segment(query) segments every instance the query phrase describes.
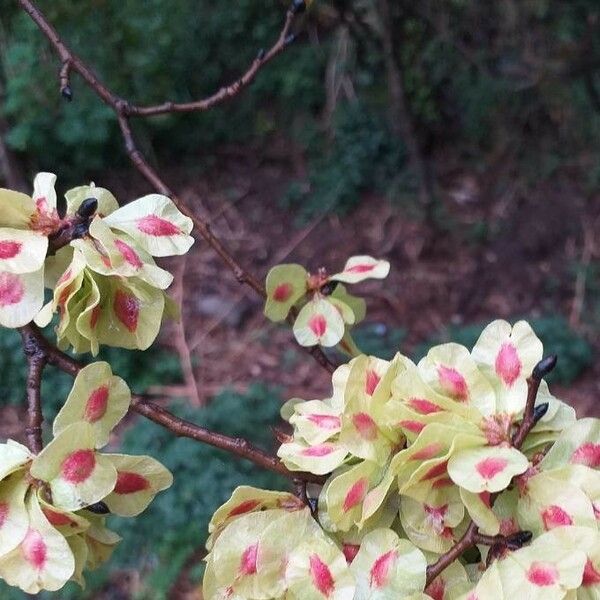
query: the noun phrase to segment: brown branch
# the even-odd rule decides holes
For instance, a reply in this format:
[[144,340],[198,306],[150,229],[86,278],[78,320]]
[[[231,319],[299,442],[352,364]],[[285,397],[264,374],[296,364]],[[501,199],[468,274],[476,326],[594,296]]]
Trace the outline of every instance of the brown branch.
[[26,385],[27,407],[27,424],[25,431],[29,448],[34,454],[38,454],[43,449],[42,434],[42,429],[43,417],[41,405],[41,383],[43,371],[46,363],[46,356],[44,352],[37,343],[36,337],[26,327],[19,330],[22,338],[23,348],[27,361],[28,369]]
[[522,420],[512,439],[512,444],[515,448],[520,449],[526,438],[535,425],[548,409],[548,405],[546,403],[538,406],[540,410],[536,410],[535,403],[540,384],[544,376],[551,372],[557,364],[557,355],[551,355],[540,361],[534,368],[531,376],[527,379],[528,389],[526,404]]
[[[62,62],[60,73],[60,87],[62,95],[68,95],[71,91],[69,78],[70,72],[77,72],[102,101],[113,109],[117,117],[127,154],[136,168],[158,192],[170,197],[182,213],[189,217],[194,223],[195,231],[214,250],[240,283],[248,285],[259,295],[265,299],[266,295],[264,287],[258,279],[242,267],[211,231],[210,225],[194,214],[181,199],[168,186],[149,163],[137,146],[129,120],[131,116],[149,116],[174,112],[186,112],[207,110],[226,100],[236,96],[253,81],[262,67],[282,52],[295,39],[289,32],[296,14],[302,10],[304,3],[295,1],[287,12],[284,24],[276,42],[266,53],[260,53],[242,77],[205,99],[190,103],[180,104],[169,102],[154,106],[141,107],[134,105],[112,92],[94,73],[62,40],[54,27],[39,9],[33,0],[18,0],[20,5],[36,24],[52,45]],[[336,368],[318,346],[307,350],[320,365],[330,373]]]
[[236,96],[253,82],[261,68],[285,50],[287,46],[294,41],[295,37],[289,33],[297,11],[292,8],[287,11],[284,25],[275,44],[266,52],[261,50],[245,73],[231,84],[221,88],[215,93],[204,99],[185,103],[166,102],[158,105],[142,106],[129,105],[126,112],[128,116],[140,116],[145,117],[171,113],[199,112],[206,111],[223,102]]
[[478,528],[472,520],[465,534],[461,538],[449,551],[444,554],[434,563],[427,567],[426,587],[451,564],[461,556],[467,550],[475,545],[478,533]]
[[[300,479],[310,482],[323,484],[325,478],[311,473],[289,471],[278,458],[269,454],[242,438],[234,438],[212,431],[188,421],[182,419],[156,404],[140,396],[134,395],[132,399],[131,409],[167,429],[179,437],[185,437],[199,441],[228,452],[240,458],[244,458],[264,468],[294,480]],[[47,363],[56,367],[74,377],[78,374],[83,365],[51,344],[43,335],[37,326],[33,324],[29,324],[19,330],[31,351],[43,364]],[[37,385],[37,398],[39,401],[39,385]]]
[[232,438],[206,429],[188,421],[181,419],[154,403],[135,395],[132,401],[132,409],[154,422],[166,428],[177,436],[190,438],[224,450],[238,457],[247,459],[261,467],[294,480],[299,479],[316,483],[324,483],[324,478],[311,473],[295,472],[289,471],[277,457],[272,456],[251,444],[243,438]]

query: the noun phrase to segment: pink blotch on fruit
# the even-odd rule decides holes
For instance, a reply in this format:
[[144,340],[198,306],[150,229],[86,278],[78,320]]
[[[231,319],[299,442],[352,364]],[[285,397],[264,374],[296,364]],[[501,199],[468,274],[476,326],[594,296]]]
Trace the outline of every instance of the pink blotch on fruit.
[[600,572],[596,568],[590,559],[588,558],[584,568],[582,583],[584,587],[594,586],[600,584]]
[[373,370],[368,370],[366,374],[365,391],[368,395],[372,395],[374,392],[380,380],[379,375]]
[[455,399],[462,401],[466,401],[469,395],[468,386],[465,379],[456,369],[442,365],[439,365],[437,371],[440,385],[445,392]]
[[354,559],[358,553],[360,549],[360,545],[356,544],[352,544],[344,543],[342,549],[342,551],[345,557],[348,564],[351,564]]
[[323,596],[328,597],[331,595],[335,587],[334,580],[330,570],[326,563],[321,560],[319,556],[315,553],[309,557],[309,567],[310,573],[313,583],[316,588]]
[[410,460],[428,460],[438,455],[443,448],[442,444],[436,442],[432,442],[421,449],[415,452],[410,456]]
[[478,494],[479,497],[483,504],[484,504],[488,507],[491,507],[491,495],[489,491],[483,491]]
[[425,481],[434,479],[442,475],[446,474],[447,470],[448,461],[446,460],[430,468],[421,479],[421,481]]
[[90,321],[90,328],[93,330],[96,326],[101,312],[100,305],[96,305],[92,310],[91,312]]
[[139,256],[131,246],[124,242],[116,238],[115,244],[120,253],[125,261],[136,269],[140,269],[143,265],[143,263]]
[[38,570],[40,570],[45,566],[47,555],[47,546],[41,534],[36,530],[30,528],[27,533],[21,545],[21,550],[26,561],[33,567]]
[[545,562],[533,562],[526,573],[527,580],[531,583],[539,587],[548,587],[557,583],[559,579],[559,572],[553,564]]
[[559,506],[555,505],[547,506],[541,513],[541,516],[544,526],[547,531],[556,527],[573,525],[573,521],[570,515],[563,509]]
[[93,423],[99,420],[105,415],[107,407],[109,395],[109,386],[103,385],[94,390],[90,395],[86,403],[84,413],[84,417],[86,421]]
[[408,406],[412,408],[417,412],[421,414],[429,414],[436,413],[442,411],[440,407],[434,403],[426,399],[412,398],[407,401]]
[[343,504],[343,511],[347,512],[363,501],[368,491],[368,478],[361,478],[352,485],[346,494]]
[[475,468],[482,478],[488,480],[492,479],[504,470],[508,464],[508,459],[493,457],[488,457],[476,464]]
[[66,515],[62,513],[52,510],[48,508],[42,508],[43,512],[50,524],[54,526],[58,526],[75,525],[76,523]]
[[437,479],[434,483],[433,481],[432,488],[435,489],[439,489],[453,485],[454,485],[454,482],[448,477],[444,477],[439,479]]
[[341,425],[341,421],[339,417],[331,415],[310,414],[307,415],[307,419],[318,427],[324,429],[330,430],[334,430],[338,429]]
[[391,550],[377,558],[370,570],[370,586],[374,588],[379,588],[385,586],[388,582],[390,571],[396,559],[396,550]]
[[9,507],[8,503],[2,502],[4,503],[0,503],[0,529],[1,529],[5,522],[7,518],[9,511]]
[[19,277],[13,273],[2,272],[0,275],[0,308],[17,304],[21,301],[24,295],[24,287]]
[[275,288],[273,292],[273,299],[278,302],[285,302],[289,299],[293,292],[293,286],[289,283],[282,283]]
[[441,577],[437,577],[426,589],[426,593],[434,600],[444,600],[445,590],[445,582]]
[[4,260],[11,259],[18,255],[21,251],[22,243],[10,240],[0,241],[0,259]]
[[239,570],[242,575],[252,575],[257,573],[257,567],[258,549],[259,545],[258,542],[246,548],[242,554]]
[[230,517],[241,515],[251,511],[258,507],[262,503],[258,500],[246,500],[230,510],[227,516]]
[[580,464],[594,468],[600,467],[600,444],[597,444],[589,442],[582,445],[574,451],[569,462],[575,464]]
[[94,450],[77,450],[68,455],[63,461],[60,469],[62,478],[66,481],[73,484],[78,484],[88,479],[94,469],[96,462]]
[[332,453],[335,449],[335,447],[329,444],[320,444],[303,449],[301,452],[302,455],[312,457],[320,457],[328,455]]
[[176,235],[181,233],[179,228],[171,222],[155,215],[149,215],[137,220],[137,229],[148,235],[160,237]]
[[502,344],[502,345],[496,357],[495,364],[495,370],[497,374],[508,387],[512,386],[519,376],[522,368],[522,364],[515,347],[513,344],[506,342]]
[[358,264],[344,270],[345,273],[359,273],[357,274],[369,272],[374,269],[376,265],[370,264]]
[[132,472],[122,471],[123,472],[118,472],[116,484],[114,490],[115,494],[123,495],[135,493],[148,489],[150,485],[149,481],[140,474]]
[[419,421],[411,420],[403,420],[398,423],[398,426],[403,428],[412,433],[419,434],[424,428],[426,424]]
[[139,313],[139,301],[136,297],[121,290],[116,291],[114,301],[114,306],[113,306],[115,314],[121,323],[132,333],[136,331],[138,325]]
[[59,285],[66,282],[66,281],[72,277],[72,272],[70,268],[63,273],[57,283],[57,285]]
[[324,316],[320,314],[316,314],[310,318],[308,322],[308,326],[315,336],[319,338],[323,336],[327,329],[327,322]]
[[41,213],[45,213],[49,212],[49,209],[46,197],[41,197],[35,200],[35,202],[37,211]]
[[375,422],[369,414],[361,412],[353,415],[352,422],[361,437],[366,440],[371,441],[375,440],[377,437],[377,427]]

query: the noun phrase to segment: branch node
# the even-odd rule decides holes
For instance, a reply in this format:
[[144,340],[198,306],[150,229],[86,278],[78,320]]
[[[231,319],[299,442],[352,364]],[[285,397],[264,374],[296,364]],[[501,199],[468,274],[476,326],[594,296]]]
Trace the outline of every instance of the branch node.
[[63,98],[69,102],[71,102],[73,98],[73,94],[72,89],[70,85],[70,73],[72,65],[72,61],[71,58],[66,58],[62,63],[59,74],[59,78],[60,92]]

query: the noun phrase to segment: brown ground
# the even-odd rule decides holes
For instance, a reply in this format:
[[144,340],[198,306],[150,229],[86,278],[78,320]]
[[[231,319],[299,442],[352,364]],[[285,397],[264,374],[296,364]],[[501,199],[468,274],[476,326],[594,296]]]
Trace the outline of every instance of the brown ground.
[[[444,325],[487,321],[496,318],[561,312],[598,347],[598,325],[590,324],[586,309],[592,300],[589,282],[574,273],[573,265],[590,263],[599,257],[600,198],[586,198],[566,172],[526,193],[523,184],[510,182],[510,173],[499,173],[497,166],[490,168],[491,173],[478,176],[455,170],[443,175],[443,225],[449,225],[448,232],[438,233],[400,204],[367,194],[358,210],[346,217],[328,216],[317,219],[300,228],[294,225],[294,213],[281,208],[278,201],[289,180],[289,169],[280,162],[236,156],[223,159],[222,167],[194,181],[188,172],[169,174],[187,202],[212,224],[214,231],[248,269],[263,278],[270,266],[282,262],[298,262],[313,270],[322,265],[338,270],[349,255],[365,253],[389,258],[393,268],[387,281],[362,283],[360,291],[368,300],[368,320],[408,329],[408,336],[401,350],[409,354],[415,345],[443,329]],[[191,361],[199,400],[204,401],[225,385],[243,389],[256,379],[282,386],[287,396],[316,397],[328,391],[328,375],[295,345],[290,330],[264,320],[261,303],[251,290],[238,284],[206,244],[199,241],[186,258],[172,260],[169,267],[184,273],[184,324],[186,343],[176,326],[162,337],[181,354],[184,364]],[[596,402],[600,395],[599,367],[592,368],[561,395],[587,413],[600,415]],[[473,232],[487,222],[493,241],[480,243]]]

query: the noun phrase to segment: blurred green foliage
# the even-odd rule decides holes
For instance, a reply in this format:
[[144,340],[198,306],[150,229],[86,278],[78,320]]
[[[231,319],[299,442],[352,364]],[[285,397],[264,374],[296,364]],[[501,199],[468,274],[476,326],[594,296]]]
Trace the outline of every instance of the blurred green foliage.
[[391,360],[396,353],[402,350],[401,346],[406,338],[407,333],[406,329],[390,327],[384,323],[370,323],[357,326],[353,332],[353,338],[359,349],[365,354],[375,356],[387,360]]
[[[472,0],[424,1],[416,3],[390,2],[394,61],[404,87],[407,111],[424,154],[433,156],[432,149],[444,146],[476,167],[497,153],[517,158],[519,171],[532,181],[547,177],[563,165],[578,168],[590,187],[599,183],[596,139],[600,136],[600,38],[593,32],[599,13],[596,0],[574,0],[566,4],[540,0],[481,3]],[[297,26],[305,35],[261,72],[242,98],[202,114],[171,115],[133,121],[143,149],[163,163],[200,165],[211,159],[215,145],[252,140],[254,144],[269,143],[275,134],[293,142],[288,158],[296,159],[299,150],[306,157],[306,177],[293,185],[284,198],[306,217],[328,210],[350,211],[364,190],[373,188],[393,197],[411,198],[413,185],[403,142],[391,133],[388,118],[392,113],[377,5],[374,0],[320,0]],[[40,5],[63,36],[117,93],[141,104],[170,100],[186,101],[206,96],[243,73],[260,48],[269,47],[279,33],[286,6],[283,0],[245,0],[217,5],[207,0],[185,0],[165,6],[161,0],[92,0],[81,2],[40,0]],[[119,134],[110,111],[74,76],[75,101],[65,104],[57,93],[57,60],[30,19],[10,3],[0,14],[2,113],[10,125],[6,140],[29,161],[28,168],[58,169],[67,180],[91,177],[99,169],[125,163]]]
[[[71,2],[67,0],[52,0],[38,3],[64,38],[117,94],[139,103],[154,103],[166,100],[187,101],[208,95],[243,72],[260,49],[267,47],[276,39],[284,18],[284,7],[276,0],[261,3],[245,0],[229,3],[219,10],[208,0],[186,0],[169,5],[168,11],[161,0]],[[2,111],[12,125],[6,140],[13,148],[27,153],[33,168],[56,169],[63,174],[77,175],[78,180],[97,169],[125,162],[119,133],[111,111],[98,100],[75,75],[72,79],[74,101],[66,104],[57,93],[57,58],[49,51],[45,40],[28,16],[18,10],[3,10],[0,19],[4,41],[1,57],[4,74],[5,100]],[[298,111],[309,111],[320,103],[319,74],[321,60],[309,46],[301,46],[269,65],[268,77],[260,77],[246,93],[244,101],[202,114],[160,117],[135,123],[143,145],[154,153],[180,163],[182,157],[197,161],[199,149],[216,142],[225,142],[267,133],[275,127],[268,106],[276,94],[275,112],[285,119]]]
[[335,116],[333,138],[329,145],[316,129],[310,136],[305,134],[307,153],[309,157],[309,170],[308,181],[293,181],[283,201],[284,205],[296,207],[296,213],[301,221],[320,214],[329,212],[346,213],[359,204],[362,192],[371,191],[388,192],[403,170],[406,159],[405,150],[400,140],[394,138],[382,117],[360,104],[343,105]]
[[[564,317],[560,315],[549,315],[544,317],[527,319],[535,332],[544,344],[544,355],[556,354],[558,358],[557,366],[551,374],[546,378],[549,383],[570,384],[588,367],[593,363],[593,349],[584,337],[572,329]],[[433,337],[417,347],[413,353],[416,361],[422,358],[433,345],[451,341],[471,348],[476,342],[486,324],[471,324],[460,326],[449,326],[441,333]],[[512,321],[519,320],[515,317]]]
[[[40,598],[56,600],[82,600],[101,590],[110,598],[118,597],[119,575],[111,581],[109,577],[117,569],[134,569],[139,570],[142,590],[138,597],[144,600],[166,600],[170,589],[188,559],[203,548],[208,532],[208,523],[215,509],[229,498],[233,489],[239,485],[250,485],[272,489],[289,489],[289,482],[246,461],[238,460],[221,451],[189,439],[177,438],[166,430],[148,420],[140,419],[124,435],[118,447],[110,450],[132,454],[146,454],[157,457],[173,472],[175,480],[172,487],[159,495],[142,515],[132,519],[110,517],[108,525],[123,537],[111,560],[99,571],[86,574],[87,588],[85,592],[72,583],[59,592],[40,594]],[[265,449],[273,449],[274,441],[269,425],[278,423],[281,398],[277,390],[256,383],[244,394],[228,391],[218,394],[207,408],[194,409],[182,403],[169,408],[178,416],[231,436],[240,435]],[[8,588],[0,581],[0,597],[6,600],[21,600],[27,596]],[[193,562],[192,576],[200,577],[201,560],[197,557]]]

